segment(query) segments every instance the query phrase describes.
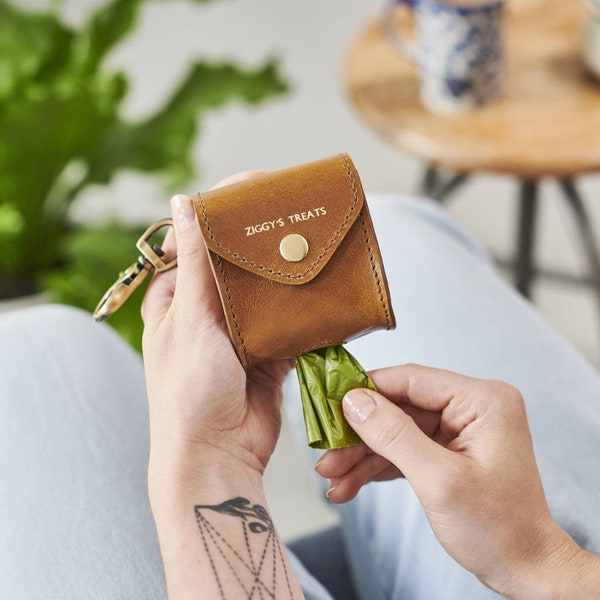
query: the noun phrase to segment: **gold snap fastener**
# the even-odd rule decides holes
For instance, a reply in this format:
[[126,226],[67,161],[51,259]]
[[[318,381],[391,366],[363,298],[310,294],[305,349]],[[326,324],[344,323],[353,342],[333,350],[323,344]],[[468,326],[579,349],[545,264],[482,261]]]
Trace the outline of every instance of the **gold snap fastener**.
[[307,240],[302,236],[298,234],[289,234],[282,239],[280,243],[280,253],[284,259],[290,262],[298,262],[302,260],[307,256],[309,248]]

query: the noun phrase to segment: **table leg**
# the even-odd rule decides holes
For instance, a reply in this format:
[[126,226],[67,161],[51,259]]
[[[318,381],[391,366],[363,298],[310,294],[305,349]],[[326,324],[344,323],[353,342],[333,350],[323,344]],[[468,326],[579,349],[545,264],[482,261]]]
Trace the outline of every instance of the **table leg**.
[[535,180],[523,180],[520,185],[519,212],[517,252],[515,268],[515,286],[522,295],[529,299],[531,284],[534,273],[532,254],[535,232],[535,224],[538,205],[538,182]]
[[600,302],[600,257],[593,229],[581,196],[573,180],[571,179],[563,179],[558,182],[565,196],[567,203],[570,208],[580,235],[584,250],[586,252],[589,264],[589,274],[592,284],[595,288],[598,295],[598,299]]
[[450,194],[458,189],[462,184],[468,180],[469,176],[464,173],[460,173],[462,174],[457,174],[448,179],[433,193],[431,197],[436,200],[440,202],[444,202]]
[[470,177],[465,173],[461,173],[453,175],[442,181],[440,169],[432,165],[428,165],[425,170],[419,189],[419,193],[435,200],[441,203],[445,201],[449,195],[460,187]]
[[432,165],[428,165],[425,170],[419,188],[418,193],[425,196],[432,196],[437,188],[439,183],[440,174],[438,169]]

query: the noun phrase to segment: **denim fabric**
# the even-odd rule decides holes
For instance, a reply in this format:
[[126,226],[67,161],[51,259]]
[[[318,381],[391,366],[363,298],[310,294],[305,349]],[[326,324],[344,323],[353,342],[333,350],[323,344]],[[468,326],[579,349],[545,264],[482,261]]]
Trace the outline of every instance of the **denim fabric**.
[[[13,600],[64,599],[124,600],[164,598],[166,594],[159,549],[147,495],[146,474],[149,444],[147,407],[141,360],[107,327],[93,323],[88,315],[71,309],[51,306],[0,315],[0,424],[0,597]],[[508,380],[522,390],[526,400],[539,465],[553,515],[587,550],[600,551],[600,482],[600,380],[596,371],[499,277],[483,251],[466,236],[432,203],[390,196],[370,196],[370,206],[384,257],[398,324],[396,331],[375,333],[349,344],[349,348],[367,369],[411,361],[451,369],[475,376]],[[431,599],[492,598],[496,596],[447,556],[434,537],[418,503],[405,480],[367,486],[355,500],[341,508],[342,528],[355,582],[363,598]],[[308,599],[330,600],[330,596],[293,555],[292,561]],[[303,433],[295,381],[288,380],[286,403],[299,438]]]
[[[411,362],[458,371],[476,377],[506,380],[521,389],[525,399],[537,458],[549,504],[555,519],[586,549],[600,553],[600,408],[600,379],[597,372],[565,340],[548,325],[532,305],[523,299],[499,276],[483,252],[434,204],[424,200],[417,202],[388,195],[368,198],[385,265],[398,326],[394,332],[377,332],[348,344],[348,348],[367,369]],[[391,599],[422,600],[490,599],[498,597],[446,554],[435,538],[418,501],[406,481],[400,480],[366,486],[355,500],[339,508],[352,571],[361,597],[367,600]],[[296,384],[291,377],[286,383],[286,406],[295,431],[301,431],[300,402]],[[307,448],[307,456],[313,465],[319,455]]]

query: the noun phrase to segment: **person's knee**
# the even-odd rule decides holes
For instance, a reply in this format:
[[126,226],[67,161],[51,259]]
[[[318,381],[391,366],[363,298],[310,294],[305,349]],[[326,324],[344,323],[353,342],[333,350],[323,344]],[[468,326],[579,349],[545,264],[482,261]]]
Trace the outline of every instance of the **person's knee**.
[[0,314],[0,335],[7,343],[4,350],[9,352],[11,347],[28,348],[45,348],[60,347],[62,352],[66,350],[65,343],[75,352],[80,351],[84,352],[89,348],[99,349],[107,346],[113,348],[118,345],[126,345],[109,326],[95,323],[92,317],[89,313],[74,307],[56,304],[45,304]]
[[374,217],[376,232],[385,244],[387,236],[395,240],[400,236],[404,248],[412,239],[415,243],[436,247],[446,247],[453,248],[457,243],[479,259],[491,263],[488,253],[463,230],[450,216],[439,203],[426,197],[379,193],[369,196],[371,211]]
[[9,326],[13,323],[18,323],[20,326],[24,321],[33,325],[42,323],[56,326],[73,325],[84,326],[88,323],[92,324],[93,322],[90,315],[84,311],[75,307],[57,304],[43,304],[6,312],[0,314],[0,325],[4,327]]

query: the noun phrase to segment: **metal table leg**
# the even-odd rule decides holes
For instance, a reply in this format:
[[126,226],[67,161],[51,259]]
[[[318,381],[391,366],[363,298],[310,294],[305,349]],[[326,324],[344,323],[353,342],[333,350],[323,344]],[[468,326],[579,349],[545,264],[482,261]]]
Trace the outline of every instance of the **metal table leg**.
[[[530,299],[532,283],[537,273],[567,283],[591,283],[596,290],[600,309],[600,249],[581,196],[572,178],[559,179],[559,183],[579,234],[589,265],[589,276],[585,282],[575,276],[560,272],[546,270],[538,271],[534,265],[533,256],[538,208],[539,182],[534,179],[521,181],[519,193],[518,236],[514,263],[510,264],[514,270],[515,287],[524,296]],[[460,173],[445,178],[437,167],[430,165],[425,169],[419,189],[419,193],[441,202],[468,180],[468,174]]]
[[433,195],[438,186],[439,182],[440,175],[439,171],[436,167],[432,165],[428,165],[425,170],[423,174],[422,180],[419,186],[418,193],[429,197]]
[[560,186],[573,216],[575,224],[581,237],[581,241],[589,263],[589,276],[592,284],[596,290],[599,303],[600,303],[600,256],[597,243],[591,223],[579,192],[576,187],[574,180],[570,179],[564,179],[559,181]]
[[436,167],[432,165],[428,165],[425,170],[419,189],[419,193],[440,202],[444,202],[450,194],[457,190],[462,184],[468,180],[469,175],[465,173],[461,173],[453,175],[443,180],[440,170]]
[[534,274],[534,269],[532,257],[532,252],[534,244],[535,228],[535,224],[538,205],[538,182],[535,180],[526,180],[521,182],[520,191],[520,200],[518,229],[517,252],[515,268],[515,285],[519,292],[527,298],[530,298],[531,285]]
[[440,202],[444,202],[452,192],[456,191],[463,183],[467,181],[469,177],[467,174],[461,173],[453,176],[447,180],[432,194],[432,198]]

